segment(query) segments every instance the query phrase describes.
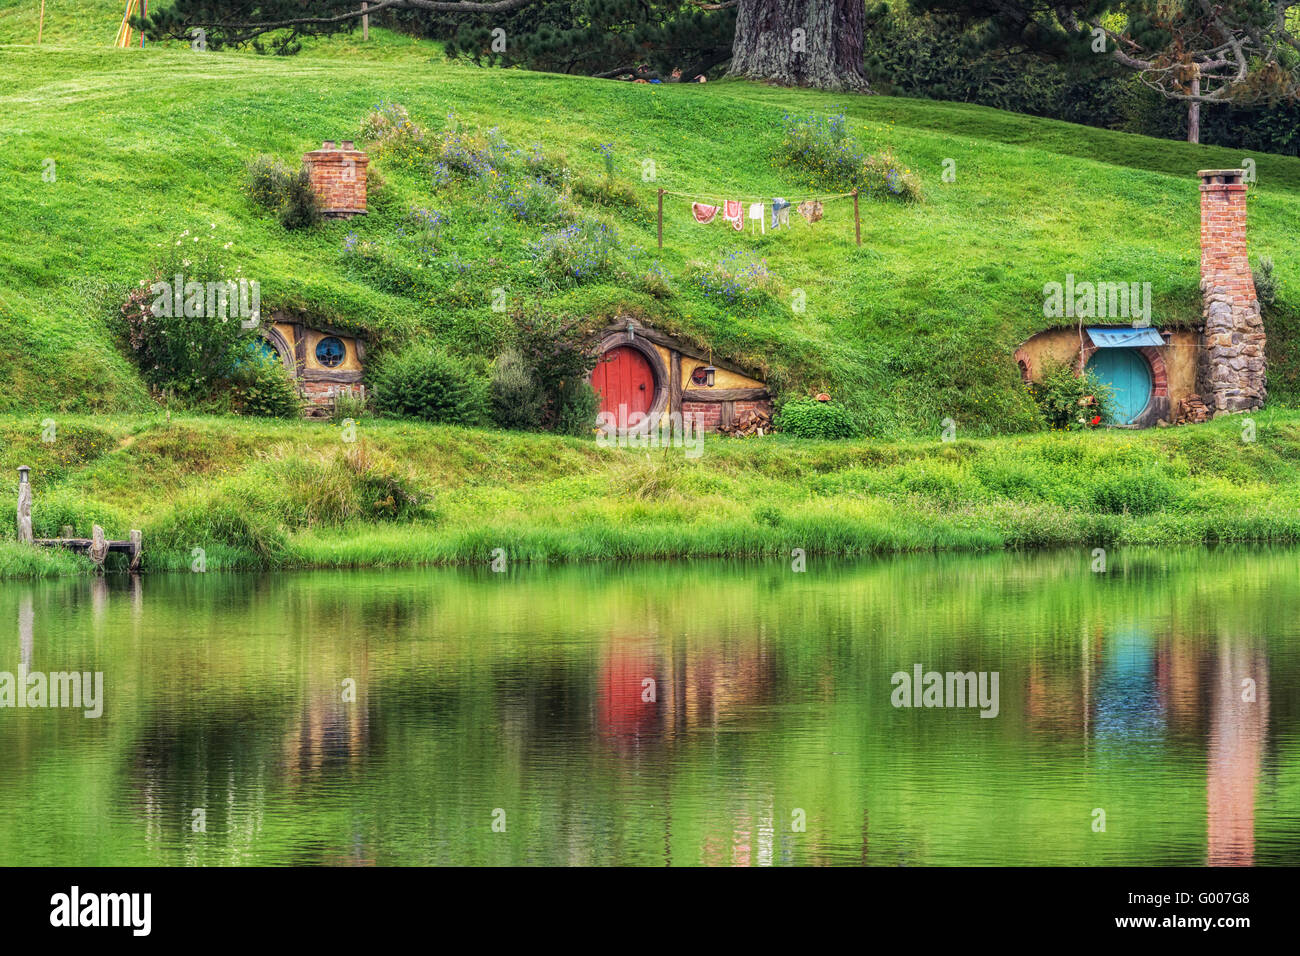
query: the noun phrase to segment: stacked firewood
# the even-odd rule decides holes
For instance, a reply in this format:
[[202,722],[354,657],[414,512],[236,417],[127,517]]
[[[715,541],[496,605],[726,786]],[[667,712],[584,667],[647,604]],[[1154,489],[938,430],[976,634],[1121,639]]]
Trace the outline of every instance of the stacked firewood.
[[1196,423],[1207,422],[1211,416],[1209,409],[1198,396],[1193,395],[1179,401],[1177,414],[1175,418],[1175,424]]
[[720,425],[717,430],[719,434],[741,437],[770,434],[772,430],[772,418],[770,414],[760,411],[754,411],[743,414],[730,424]]

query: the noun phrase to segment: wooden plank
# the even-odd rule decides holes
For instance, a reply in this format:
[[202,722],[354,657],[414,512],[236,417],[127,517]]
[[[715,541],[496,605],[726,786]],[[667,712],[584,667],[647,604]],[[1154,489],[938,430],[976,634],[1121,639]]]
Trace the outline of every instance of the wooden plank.
[[682,394],[683,390],[681,353],[673,349],[671,353],[670,372],[669,413],[682,411]]
[[683,389],[681,395],[682,401],[697,402],[727,402],[739,400],[746,401],[765,400],[770,398],[770,392],[765,388],[739,388],[731,389],[708,388],[704,389]]

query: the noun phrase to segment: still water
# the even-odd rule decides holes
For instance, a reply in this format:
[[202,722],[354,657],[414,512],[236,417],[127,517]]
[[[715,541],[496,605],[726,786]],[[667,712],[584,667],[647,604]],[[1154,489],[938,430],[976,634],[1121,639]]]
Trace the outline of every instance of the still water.
[[[484,571],[417,570],[279,575],[169,575],[0,585],[0,697],[6,674],[102,673],[102,716],[47,706],[0,706],[0,864],[884,864],[1280,864],[1300,860],[1300,552],[1250,550],[1111,553],[1106,574],[1092,573],[1090,552],[907,557],[810,563],[803,574],[784,563],[680,563]],[[895,706],[917,669],[998,676],[997,708]]]

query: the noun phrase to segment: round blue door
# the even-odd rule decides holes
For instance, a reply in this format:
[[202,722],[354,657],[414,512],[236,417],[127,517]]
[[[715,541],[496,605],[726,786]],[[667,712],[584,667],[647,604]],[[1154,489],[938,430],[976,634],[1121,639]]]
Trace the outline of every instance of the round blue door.
[[1093,372],[1102,383],[1110,386],[1116,410],[1116,422],[1120,424],[1131,424],[1147,407],[1153,391],[1152,373],[1148,361],[1138,350],[1129,348],[1101,348],[1096,351],[1087,364],[1087,369]]

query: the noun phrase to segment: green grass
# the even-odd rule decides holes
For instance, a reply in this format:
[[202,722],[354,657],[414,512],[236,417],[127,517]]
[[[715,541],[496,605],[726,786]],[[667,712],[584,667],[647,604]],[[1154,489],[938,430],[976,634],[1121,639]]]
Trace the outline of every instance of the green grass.
[[[628,311],[765,373],[785,395],[825,389],[848,406],[868,436],[934,435],[950,416],[969,434],[1017,433],[1039,427],[1010,355],[1020,340],[1042,327],[1042,285],[1066,275],[1152,282],[1159,325],[1193,322],[1199,316],[1197,168],[1240,164],[1234,151],[1143,138],[963,105],[880,97],[846,97],[742,83],[647,86],[516,71],[492,71],[444,61],[436,47],[376,29],[368,45],[353,36],[315,42],[297,58],[194,52],[170,44],[119,52],[108,47],[119,15],[112,4],[79,21],[60,6],[47,13],[47,43],[31,46],[31,4],[0,6],[0,55],[10,82],[0,99],[0,135],[6,143],[0,187],[7,220],[0,247],[0,409],[53,411],[144,411],[151,404],[139,378],[103,328],[104,295],[137,282],[183,230],[213,232],[247,274],[262,281],[264,305],[285,305],[372,333],[379,351],[418,335],[485,361],[504,341],[506,320],[489,308],[495,288],[600,321]],[[289,234],[239,191],[243,163],[261,152],[293,161],[324,138],[350,137],[373,104],[397,100],[433,131],[453,111],[468,128],[499,127],[510,144],[563,156],[582,178],[603,176],[599,145],[612,143],[620,178],[635,185],[643,199],[641,211],[583,208],[613,225],[643,265],[660,259],[673,292],[659,299],[626,280],[557,290],[525,252],[543,229],[497,218],[468,185],[432,186],[388,156],[374,163],[388,183],[368,218]],[[831,204],[820,227],[752,238],[693,224],[685,201],[668,199],[662,257],[654,250],[653,190],[755,198],[816,192],[771,161],[784,114],[846,110],[853,133],[872,149],[891,147],[922,179],[928,199],[919,205],[863,202],[863,248],[855,248],[849,203]],[[1274,255],[1285,290],[1300,277],[1288,234],[1300,207],[1300,159],[1257,155],[1259,182],[1251,197],[1251,252]],[[692,264],[713,262],[735,248],[766,258],[777,292],[738,309],[716,303],[684,280]],[[420,267],[395,237],[411,206],[433,206],[447,215],[441,261],[456,257],[468,270]],[[1272,343],[1274,399],[1287,401],[1297,392],[1290,318]],[[340,255],[349,232],[390,252],[381,275],[359,269]],[[657,166],[657,183],[639,181],[646,158]],[[956,183],[940,180],[945,158],[956,161]],[[41,181],[45,160],[56,162],[57,181]],[[806,295],[806,311],[792,309],[796,289]]]
[[[1300,413],[1265,412],[1255,416],[1256,441],[1242,441],[1242,418],[1153,432],[1051,433],[956,441],[814,442],[772,437],[740,441],[707,437],[699,459],[686,458],[681,449],[600,449],[591,440],[365,420],[355,444],[343,442],[338,427],[320,423],[269,423],[208,417],[66,418],[53,445],[43,443],[38,420],[21,416],[0,417],[0,469],[13,476],[19,463],[33,466],[36,534],[55,534],[66,523],[82,536],[97,522],[114,538],[143,529],[148,570],[189,570],[201,547],[207,569],[384,566],[490,562],[498,548],[513,562],[658,558],[783,556],[929,550],[1247,542],[1300,543],[1300,478],[1293,465],[1300,453]],[[377,499],[388,488],[404,488],[422,499],[412,511],[393,512]]]

